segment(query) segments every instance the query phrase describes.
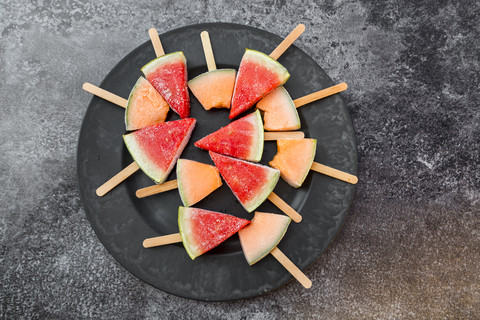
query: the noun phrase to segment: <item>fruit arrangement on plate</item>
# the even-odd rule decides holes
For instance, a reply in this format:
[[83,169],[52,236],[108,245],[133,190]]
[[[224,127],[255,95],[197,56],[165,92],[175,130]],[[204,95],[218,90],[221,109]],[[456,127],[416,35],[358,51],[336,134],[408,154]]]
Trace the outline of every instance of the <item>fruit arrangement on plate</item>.
[[[277,60],[306,28],[300,24],[279,45],[270,55],[246,48],[238,69],[217,69],[208,33],[204,31],[201,35],[208,71],[188,81],[187,57],[181,51],[165,54],[156,30],[152,28],[149,32],[157,57],[140,69],[146,78],[140,77],[132,89],[127,100],[87,83],[83,84],[85,90],[125,108],[125,127],[127,132],[122,138],[134,162],[95,190],[98,196],[104,196],[140,168],[156,184],[136,191],[137,198],[143,198],[178,188],[183,205],[178,208],[178,233],[145,239],[143,246],[147,248],[182,242],[188,255],[193,260],[238,233],[242,250],[249,265],[254,264],[270,253],[305,287],[309,288],[312,283],[277,247],[292,220],[298,223],[303,219],[298,212],[273,192],[280,177],[294,188],[300,188],[311,169],[355,185],[358,180],[354,175],[314,162],[317,141],[313,138],[304,138],[304,133],[298,130],[302,125],[296,108],[347,89],[344,83],[327,88],[293,101],[284,86],[291,75]],[[229,108],[229,124],[195,142],[195,146],[209,153],[213,164],[180,158],[196,125],[201,125],[194,118],[190,118],[190,107],[189,88],[205,110],[216,108]],[[223,213],[192,207],[222,186],[222,178],[243,207],[249,213],[254,212],[267,198],[285,214],[255,212],[251,221]],[[258,163],[263,157],[264,141],[277,140],[277,153],[268,166]],[[170,108],[182,119],[172,121],[166,121]],[[177,180],[165,181],[176,164]],[[246,113],[254,107],[254,112]]]

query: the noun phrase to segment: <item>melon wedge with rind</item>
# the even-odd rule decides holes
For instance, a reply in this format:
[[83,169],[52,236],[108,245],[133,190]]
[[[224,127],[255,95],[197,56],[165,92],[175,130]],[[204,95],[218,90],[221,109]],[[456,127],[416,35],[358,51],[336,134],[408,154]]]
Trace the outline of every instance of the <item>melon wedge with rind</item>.
[[179,207],[178,214],[178,221],[179,229],[183,244],[188,254],[192,260],[217,246],[250,223],[250,221],[226,214],[202,209],[194,208]]
[[211,157],[223,178],[235,196],[247,211],[251,212],[261,205],[274,189],[279,179],[280,175],[279,170],[266,166],[222,155],[213,152],[209,152]]
[[271,252],[277,246],[284,236],[292,219],[288,217],[289,216],[260,212],[255,212],[255,215],[250,224],[239,232],[240,243],[245,257],[249,265],[253,265]]
[[195,142],[195,146],[205,150],[211,151],[241,159],[255,162],[259,162],[262,158],[264,143],[264,135],[263,122],[260,113],[257,109],[256,111],[239,119]]
[[179,51],[164,55],[153,60],[141,68],[141,70],[147,79],[168,103],[172,110],[178,114],[182,118],[188,118],[190,114],[190,104],[187,83],[187,63],[183,52]]
[[281,176],[287,183],[293,187],[298,188],[302,185],[308,174],[313,163],[316,151],[316,147],[317,139],[277,139],[277,152],[272,161],[268,162],[271,166],[281,171]]
[[279,86],[263,98],[257,103],[256,108],[264,111],[263,120],[264,118],[264,129],[270,131],[279,131],[298,130],[301,126],[300,119],[294,103],[286,89],[282,86]]
[[217,69],[202,74],[188,81],[188,86],[192,92],[199,101],[205,110],[209,110],[213,108],[230,108],[236,76],[236,70],[232,69]]
[[258,101],[278,86],[283,85],[288,79],[290,75],[285,67],[275,60],[263,53],[255,50],[247,49],[241,61],[236,79],[229,118],[232,119],[251,108]]
[[137,81],[130,93],[127,103],[125,114],[125,118],[126,130],[129,131],[140,129],[158,123],[164,122],[170,108],[168,104],[164,99],[152,85],[152,84],[142,77],[140,77]]
[[154,125],[144,128],[123,136],[124,141],[133,159],[146,175],[158,184],[163,183],[166,179],[189,140],[197,120],[191,118],[174,121],[171,121]]
[[184,205],[187,207],[191,206],[203,199],[222,185],[222,183],[218,169],[214,166],[191,160],[185,159],[178,159],[176,168],[178,188],[181,199]]

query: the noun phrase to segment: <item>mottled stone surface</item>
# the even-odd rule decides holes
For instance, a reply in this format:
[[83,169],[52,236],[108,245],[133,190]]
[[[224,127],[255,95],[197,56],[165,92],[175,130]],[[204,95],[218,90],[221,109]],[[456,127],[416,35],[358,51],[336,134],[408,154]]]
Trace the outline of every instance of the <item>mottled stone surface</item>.
[[[0,134],[0,211],[1,261],[0,318],[114,318],[270,319],[447,318],[480,319],[480,95],[478,90],[480,73],[480,3],[476,1],[303,1],[200,1],[125,1],[117,3],[102,0],[89,3],[82,1],[0,1]],[[304,290],[295,282],[257,298],[229,303],[207,303],[188,300],[163,293],[139,281],[116,263],[99,242],[87,221],[79,199],[76,178],[76,146],[81,121],[91,96],[80,89],[84,81],[98,83],[123,56],[147,39],[146,32],[152,25],[163,31],[194,23],[217,21],[242,23],[285,35],[301,20],[308,29],[295,44],[314,58],[336,82],[346,81],[350,87],[343,95],[351,112],[357,136],[360,181],[352,208],[343,228],[329,249],[306,273],[315,282],[312,289]]]

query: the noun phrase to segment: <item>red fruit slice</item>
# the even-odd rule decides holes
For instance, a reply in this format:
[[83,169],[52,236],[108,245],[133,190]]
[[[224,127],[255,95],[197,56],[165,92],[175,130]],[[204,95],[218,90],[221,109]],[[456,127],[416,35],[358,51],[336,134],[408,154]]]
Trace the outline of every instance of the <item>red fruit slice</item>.
[[261,159],[263,152],[264,138],[263,123],[259,112],[257,109],[255,112],[233,122],[226,126],[195,142],[195,146],[207,150],[241,159],[257,162]]
[[178,218],[179,229],[182,239],[185,248],[192,260],[215,247],[247,225],[250,221],[226,214],[195,208],[191,208],[179,207]]
[[235,82],[236,70],[232,69],[220,69],[218,70],[214,70],[201,74],[188,82],[188,86],[195,96],[206,110],[213,108],[230,108],[231,101]]
[[232,105],[229,118],[232,119],[249,109],[258,101],[272,90],[286,82],[290,76],[287,70],[279,63],[265,54],[251,49],[246,49],[245,53],[240,64],[232,100]]
[[141,69],[147,79],[169,104],[172,109],[182,118],[188,118],[190,114],[190,106],[189,95],[187,85],[187,72],[186,59],[183,52],[179,51],[156,58],[144,66]]
[[123,136],[124,141],[131,155],[140,168],[152,179],[157,183],[163,183],[172,169],[181,153],[187,144],[196,123],[195,119],[190,118],[180,120],[167,122],[153,125]]
[[225,156],[213,152],[209,152],[211,157],[229,187],[240,202],[247,211],[251,212],[257,208],[268,197],[275,187],[278,181],[280,174],[278,170],[266,166],[245,161]]

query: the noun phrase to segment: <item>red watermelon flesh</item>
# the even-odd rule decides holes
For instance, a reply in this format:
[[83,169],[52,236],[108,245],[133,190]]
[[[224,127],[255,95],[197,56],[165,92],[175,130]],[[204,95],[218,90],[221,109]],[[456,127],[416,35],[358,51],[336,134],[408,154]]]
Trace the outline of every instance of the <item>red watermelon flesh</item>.
[[187,143],[195,126],[196,120],[192,118],[167,122],[153,125],[123,136],[126,145],[133,158],[140,168],[152,179],[157,183],[163,183],[172,169]]
[[263,153],[264,137],[263,123],[259,112],[257,109],[255,112],[237,120],[201,139],[195,142],[195,146],[207,150],[241,159],[257,162],[261,159]]
[[290,76],[287,70],[279,63],[265,54],[255,50],[247,49],[241,61],[236,81],[232,100],[232,104],[229,118],[232,119],[249,109],[258,101],[267,94],[277,87],[285,83]]
[[250,223],[250,221],[226,214],[195,208],[179,207],[178,218],[179,229],[182,239],[185,248],[192,260],[217,246],[223,242],[244,227]]
[[190,114],[190,106],[189,95],[187,85],[187,71],[186,60],[183,52],[179,51],[162,56],[153,60],[147,64],[141,69],[147,79],[169,104],[172,109],[182,118],[188,118]]
[[268,197],[275,187],[279,179],[280,174],[279,170],[266,166],[225,156],[210,151],[210,155],[220,173],[234,194],[247,211],[251,212],[257,208]]

